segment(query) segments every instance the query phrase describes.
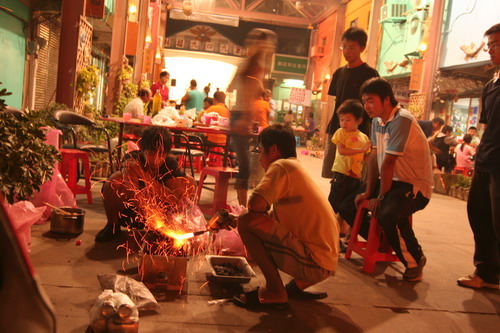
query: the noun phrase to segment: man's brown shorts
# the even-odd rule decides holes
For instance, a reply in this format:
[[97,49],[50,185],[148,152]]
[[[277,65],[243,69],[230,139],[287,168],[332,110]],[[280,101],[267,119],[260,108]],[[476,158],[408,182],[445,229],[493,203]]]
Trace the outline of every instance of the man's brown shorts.
[[322,281],[335,273],[325,269],[320,266],[313,260],[308,247],[280,223],[274,222],[273,226],[270,233],[265,235],[261,235],[265,248],[271,255],[278,269],[300,280],[306,281],[310,283],[317,283]]

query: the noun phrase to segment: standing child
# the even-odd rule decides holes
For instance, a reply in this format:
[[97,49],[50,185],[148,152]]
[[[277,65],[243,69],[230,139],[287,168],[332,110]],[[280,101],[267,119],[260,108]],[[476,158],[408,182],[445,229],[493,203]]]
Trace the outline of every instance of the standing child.
[[[371,143],[368,137],[357,128],[363,120],[363,114],[364,110],[362,105],[358,100],[350,99],[342,104],[337,111],[340,124],[340,128],[336,130],[332,138],[332,143],[337,146],[337,152],[332,169],[333,177],[331,184],[331,190],[328,199],[336,214],[341,201],[358,190],[361,184],[361,180],[363,167],[363,162],[367,153],[369,152]],[[338,214],[337,215],[341,234],[346,234],[348,231],[348,226]]]

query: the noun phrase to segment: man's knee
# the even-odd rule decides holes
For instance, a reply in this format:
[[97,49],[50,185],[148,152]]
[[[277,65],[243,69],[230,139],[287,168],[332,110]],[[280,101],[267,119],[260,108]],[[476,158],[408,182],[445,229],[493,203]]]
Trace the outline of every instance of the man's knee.
[[391,210],[381,210],[378,215],[378,222],[381,226],[381,227],[385,229],[385,228],[392,227],[397,225],[397,222],[400,216],[401,215],[396,212]]
[[264,214],[251,212],[248,212],[243,214],[238,217],[238,230],[241,232],[254,232],[258,231],[263,232],[269,232],[271,228],[274,221],[268,216]]

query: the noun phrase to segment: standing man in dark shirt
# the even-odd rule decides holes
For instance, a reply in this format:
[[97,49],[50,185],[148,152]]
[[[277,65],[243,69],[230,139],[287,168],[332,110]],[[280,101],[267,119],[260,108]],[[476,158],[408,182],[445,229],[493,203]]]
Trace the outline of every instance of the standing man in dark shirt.
[[[474,174],[471,185],[467,207],[469,222],[474,235],[475,245],[474,262],[476,269],[474,273],[470,275],[456,280],[460,286],[478,289],[479,288],[499,289],[500,259],[500,82],[499,73],[497,72],[494,79],[487,83],[483,89],[482,102],[482,110],[479,122],[487,126],[477,149]],[[493,26],[484,33],[488,39],[487,48],[493,65],[500,66],[500,23]]]
[[158,89],[162,98],[162,106],[164,107],[168,106],[169,96],[169,89],[167,85],[170,75],[167,71],[162,71],[160,74],[159,81],[153,84],[150,88],[152,95],[151,95],[153,98],[156,93]]
[[[370,78],[379,76],[378,72],[367,64],[361,59],[361,53],[366,49],[367,36],[366,32],[361,29],[352,27],[346,30],[342,36],[342,44],[341,48],[348,65],[339,68],[334,72],[329,89],[328,94],[336,97],[335,105],[333,115],[327,127],[328,138],[325,150],[325,157],[323,161],[322,177],[327,178],[333,178],[332,168],[335,157],[336,147],[331,141],[333,135],[339,127],[339,118],[336,111],[343,102],[348,99],[355,99],[360,100],[359,91],[362,84]],[[365,112],[363,115],[363,122],[358,128],[369,137],[370,119]]]

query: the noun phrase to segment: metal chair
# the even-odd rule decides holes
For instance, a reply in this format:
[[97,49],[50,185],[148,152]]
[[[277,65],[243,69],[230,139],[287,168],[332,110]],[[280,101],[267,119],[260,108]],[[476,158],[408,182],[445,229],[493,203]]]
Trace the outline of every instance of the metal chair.
[[202,139],[198,136],[194,135],[187,135],[179,133],[172,134],[173,146],[175,146],[171,149],[170,154],[179,157],[179,166],[184,166],[184,172],[188,164],[191,170],[192,177],[194,177],[193,159],[197,159],[201,160],[198,165],[197,169],[198,173],[204,164],[204,159],[205,155],[203,151],[203,143]]
[[[53,113],[56,127],[68,133],[69,132],[72,142],[68,144],[63,144],[63,148],[77,149],[89,153],[107,153],[109,159],[111,174],[114,170],[113,165],[110,136],[108,132],[104,127],[100,127],[92,120],[75,112],[63,110],[58,110]],[[92,144],[78,144],[77,135],[74,126],[84,126],[91,129],[93,131],[99,131],[104,133],[108,145]]]

